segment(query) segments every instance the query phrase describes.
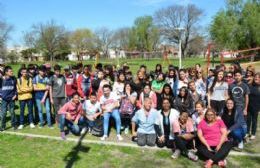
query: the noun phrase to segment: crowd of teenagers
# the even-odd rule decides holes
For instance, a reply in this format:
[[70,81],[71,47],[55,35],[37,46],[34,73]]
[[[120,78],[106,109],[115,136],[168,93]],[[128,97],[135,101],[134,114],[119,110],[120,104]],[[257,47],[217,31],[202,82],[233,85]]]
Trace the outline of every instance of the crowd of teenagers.
[[[153,71],[148,72],[147,67],[143,64],[134,74],[126,63],[120,67],[98,64],[94,67],[80,64],[63,67],[55,65],[46,64],[39,66],[30,63],[28,66],[22,65],[16,78],[11,67],[2,65],[0,69],[0,91],[1,101],[0,130],[4,131],[6,127],[6,116],[9,111],[11,115],[11,124],[14,129],[23,129],[26,124],[24,115],[26,104],[28,111],[28,126],[33,129],[37,123],[39,129],[46,125],[53,130],[53,124],[57,124],[60,130],[61,138],[65,140],[68,132],[78,135],[89,133],[100,137],[104,141],[108,138],[111,126],[115,125],[117,140],[122,141],[121,131],[127,134],[132,133],[132,140],[140,146],[154,146],[170,148],[173,152],[171,158],[177,158],[181,155],[185,156],[194,161],[200,156],[206,160],[205,167],[210,167],[214,164],[224,167],[226,163],[225,159],[231,149],[242,150],[246,139],[252,140],[256,139],[257,120],[260,109],[260,73],[255,71],[252,65],[243,70],[238,63],[232,63],[228,68],[224,65],[217,65],[214,69],[210,69],[205,73],[198,63],[191,68],[183,69],[170,65],[164,68],[158,63]],[[15,100],[20,102],[20,111],[19,120],[17,123],[15,112]]]

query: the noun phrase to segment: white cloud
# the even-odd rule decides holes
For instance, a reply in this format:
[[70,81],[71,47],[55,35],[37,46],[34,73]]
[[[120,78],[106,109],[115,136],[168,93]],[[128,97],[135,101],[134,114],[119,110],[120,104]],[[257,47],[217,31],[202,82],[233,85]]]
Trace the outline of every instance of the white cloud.
[[164,3],[169,3],[182,5],[186,5],[192,2],[191,0],[133,0],[131,1],[134,5],[139,6],[153,6],[158,5]]

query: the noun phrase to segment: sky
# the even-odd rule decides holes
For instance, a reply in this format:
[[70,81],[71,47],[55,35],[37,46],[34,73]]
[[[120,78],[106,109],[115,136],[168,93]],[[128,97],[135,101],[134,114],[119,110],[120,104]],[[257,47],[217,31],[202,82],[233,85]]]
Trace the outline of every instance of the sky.
[[11,37],[8,43],[8,47],[16,45],[23,45],[23,33],[29,31],[33,24],[42,23],[52,20],[56,21],[59,24],[65,25],[68,30],[74,30],[78,28],[89,28],[93,30],[103,27],[107,27],[111,29],[115,29],[123,27],[128,27],[132,26],[135,19],[140,16],[148,15],[152,15],[159,9],[175,4],[181,5],[194,4],[205,12],[204,13],[200,23],[204,26],[208,26],[212,18],[219,10],[225,6],[225,0],[0,0],[0,16],[6,20],[10,24],[14,27],[13,31],[11,33]]

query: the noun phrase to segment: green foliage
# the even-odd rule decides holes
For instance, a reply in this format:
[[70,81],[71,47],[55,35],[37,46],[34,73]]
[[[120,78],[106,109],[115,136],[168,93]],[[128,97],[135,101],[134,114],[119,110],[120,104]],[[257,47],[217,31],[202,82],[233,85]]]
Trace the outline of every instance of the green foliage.
[[241,0],[228,0],[227,3],[226,9],[219,11],[214,18],[210,27],[210,31],[211,37],[216,44],[222,49],[226,48],[231,49],[235,49],[250,48],[255,47],[260,45],[260,36],[259,32],[260,28],[260,5],[259,1],[247,0],[245,3]]

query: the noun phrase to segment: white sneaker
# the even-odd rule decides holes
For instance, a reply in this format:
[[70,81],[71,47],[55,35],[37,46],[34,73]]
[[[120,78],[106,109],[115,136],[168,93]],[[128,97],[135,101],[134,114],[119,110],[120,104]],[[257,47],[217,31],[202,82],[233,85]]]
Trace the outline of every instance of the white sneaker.
[[171,155],[171,158],[176,159],[180,156],[181,151],[179,149],[175,149],[174,153]]
[[121,135],[119,133],[117,136],[118,141],[122,141],[123,139]]
[[30,123],[30,128],[33,128],[31,129],[35,128],[35,125],[33,123]]
[[101,141],[105,141],[107,139],[107,135],[102,135],[104,136],[100,138]]
[[87,128],[85,127],[81,130],[80,134],[83,135],[87,132]]
[[255,135],[251,135],[250,140],[255,140],[256,136]]
[[19,125],[18,130],[22,130],[24,126],[23,125]]
[[240,149],[243,149],[244,148],[244,144],[242,140],[238,145],[239,150]]

